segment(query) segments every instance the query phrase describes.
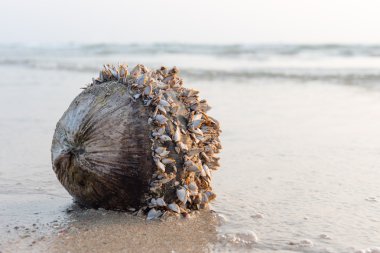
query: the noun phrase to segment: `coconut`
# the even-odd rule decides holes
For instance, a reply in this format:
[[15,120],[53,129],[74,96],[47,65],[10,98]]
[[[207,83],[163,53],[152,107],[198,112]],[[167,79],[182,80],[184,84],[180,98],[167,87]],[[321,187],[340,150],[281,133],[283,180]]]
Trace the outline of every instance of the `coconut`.
[[219,137],[220,130],[218,122],[206,114],[209,107],[206,101],[198,99],[198,91],[184,88],[177,67],[169,70],[164,67],[157,70],[150,70],[139,64],[129,73],[126,65],[113,66],[105,65],[99,76],[76,97],[57,124],[53,139],[51,151],[53,169],[61,183],[77,202],[88,207],[122,210],[142,210],[146,212],[153,209],[160,215],[167,211],[175,213],[184,213],[204,207],[216,196],[211,187],[211,170],[215,170],[219,167],[217,154],[221,148]]

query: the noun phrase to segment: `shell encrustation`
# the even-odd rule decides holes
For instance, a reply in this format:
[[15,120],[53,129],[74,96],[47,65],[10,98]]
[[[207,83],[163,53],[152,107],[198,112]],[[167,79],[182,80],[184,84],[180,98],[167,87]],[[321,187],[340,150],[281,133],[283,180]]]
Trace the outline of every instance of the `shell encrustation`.
[[211,171],[217,169],[219,165],[216,155],[221,149],[219,135],[221,131],[218,122],[206,114],[209,108],[206,100],[199,100],[198,91],[183,87],[183,79],[179,77],[179,71],[176,67],[169,69],[162,67],[157,70],[150,70],[142,65],[137,65],[130,73],[125,65],[105,65],[99,76],[76,97],[57,124],[51,149],[53,168],[59,180],[71,195],[80,203],[89,207],[146,212],[149,219],[157,218],[166,213],[185,213],[202,208],[217,195],[212,192],[211,181]]

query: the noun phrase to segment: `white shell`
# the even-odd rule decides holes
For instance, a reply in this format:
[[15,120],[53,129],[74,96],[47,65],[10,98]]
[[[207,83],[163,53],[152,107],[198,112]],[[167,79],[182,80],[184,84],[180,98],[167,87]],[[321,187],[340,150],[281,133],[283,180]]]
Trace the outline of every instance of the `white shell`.
[[198,128],[189,128],[189,131],[201,136],[203,136],[203,134],[202,130],[201,130]]
[[199,172],[200,171],[198,167],[195,165],[193,165],[186,168],[187,171],[195,172]]
[[161,162],[159,159],[155,158],[154,160],[158,169],[162,172],[165,172],[165,165],[162,163]]
[[147,96],[151,94],[152,90],[152,86],[150,85],[148,85],[144,90],[143,94]]
[[162,113],[166,115],[166,111],[164,107],[160,105],[157,105],[156,109],[157,107],[157,111],[158,110],[162,112]]
[[203,115],[200,113],[194,115],[192,120],[194,121],[199,120],[201,120]]
[[163,147],[159,147],[155,149],[155,151],[159,156],[163,157],[167,156],[170,152],[165,149],[167,148]]
[[153,131],[152,134],[153,137],[156,137],[161,135],[159,132],[155,131]]
[[168,208],[177,213],[180,213],[180,209],[178,205],[174,203],[172,203],[168,205]]
[[165,132],[165,127],[164,126],[159,128],[158,129],[158,130],[152,132],[152,136],[160,136],[164,134]]
[[195,115],[193,119],[193,120],[190,125],[190,127],[194,128],[195,129],[200,127],[202,122],[202,120],[200,119],[195,119]]
[[162,161],[163,164],[168,164],[175,163],[175,160],[171,158],[166,158],[162,159]]
[[150,203],[152,206],[156,206],[157,204],[157,202],[155,198],[152,198],[150,202]]
[[156,201],[157,205],[160,206],[166,206],[166,204],[163,198],[157,198]]
[[171,105],[166,101],[162,99],[161,99],[159,103],[161,106],[168,107]]
[[198,167],[193,161],[189,160],[185,162],[184,165],[187,171],[195,172],[199,172],[201,170]]
[[189,190],[194,193],[196,193],[198,191],[198,187],[195,182],[191,182],[188,186]]
[[155,120],[160,124],[165,124],[167,122],[167,118],[163,115],[159,115],[161,114],[155,116]]
[[183,188],[179,188],[181,189],[177,189],[176,193],[178,198],[181,202],[185,204],[187,201],[187,191]]
[[179,142],[181,140],[181,136],[179,127],[177,127],[173,137],[173,139],[175,142]]
[[160,135],[160,140],[163,142],[171,141],[172,139],[167,135],[162,135],[161,137]]
[[165,151],[160,154],[161,157],[165,157],[169,155],[170,151]]
[[205,161],[209,162],[210,160],[210,158],[203,152],[202,152],[199,154],[203,157]]
[[202,203],[207,203],[208,201],[208,196],[207,195],[203,193],[202,195],[201,202]]
[[157,218],[161,216],[162,214],[162,213],[159,209],[158,211],[154,208],[153,208],[148,212],[147,216],[147,220],[152,220]]
[[209,167],[205,164],[203,164],[203,170],[205,174],[205,175],[203,175],[201,172],[202,176],[206,177],[204,176],[208,175],[207,176],[211,178],[211,173]]
[[202,177],[206,177],[207,175],[205,170],[203,168],[201,171],[201,175]]
[[187,167],[189,167],[194,165],[196,164],[192,161],[190,160],[188,160],[184,162],[184,166]]
[[117,79],[119,79],[119,75],[117,71],[114,69],[110,69],[111,72],[113,76]]
[[140,76],[139,76],[136,81],[137,84],[142,85],[145,83],[145,75],[144,74]]
[[178,145],[181,150],[188,151],[188,149],[187,145],[181,142],[179,142]]
[[165,127],[160,127],[157,132],[161,135],[165,133]]

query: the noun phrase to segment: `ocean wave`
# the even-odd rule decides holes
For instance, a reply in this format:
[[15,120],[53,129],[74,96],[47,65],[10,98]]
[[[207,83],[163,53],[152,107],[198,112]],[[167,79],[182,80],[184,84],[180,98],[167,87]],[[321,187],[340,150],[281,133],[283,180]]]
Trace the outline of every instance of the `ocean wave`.
[[24,44],[0,45],[0,51],[10,50],[15,51],[19,50],[48,53],[60,53],[76,55],[102,55],[125,54],[187,54],[210,55],[231,57],[236,56],[253,56],[257,57],[276,56],[286,56],[309,55],[348,57],[380,57],[380,45],[374,44],[370,45],[358,44],[269,44],[231,44],[227,45],[217,44],[195,44],[173,43],[134,44],[121,44],[109,43],[87,44],[79,44],[72,43],[68,44],[46,45],[28,45]]
[[101,67],[94,67],[82,64],[76,64],[64,62],[54,61],[42,61],[31,59],[0,59],[0,65],[7,66],[14,66],[28,68],[47,70],[60,70],[64,71],[83,72],[94,72],[98,71]]
[[[186,78],[201,80],[257,80],[261,79],[282,80],[297,81],[304,82],[311,81],[342,82],[348,84],[355,84],[380,82],[380,69],[367,69],[353,68],[349,69],[339,68],[270,68],[244,69],[215,69],[186,67],[181,69],[181,74]],[[95,64],[89,65],[84,63],[69,61],[41,61],[30,59],[0,59],[0,65],[44,70],[51,71],[63,71],[88,73],[95,74],[101,69],[100,65]]]
[[238,80],[261,79],[284,80],[304,82],[310,81],[341,82],[351,84],[359,83],[380,82],[380,72],[374,71],[354,71],[352,70],[348,71],[325,69],[312,70],[298,69],[264,69],[256,70],[236,71],[192,69],[185,69],[181,72],[186,76],[197,79],[210,80]]

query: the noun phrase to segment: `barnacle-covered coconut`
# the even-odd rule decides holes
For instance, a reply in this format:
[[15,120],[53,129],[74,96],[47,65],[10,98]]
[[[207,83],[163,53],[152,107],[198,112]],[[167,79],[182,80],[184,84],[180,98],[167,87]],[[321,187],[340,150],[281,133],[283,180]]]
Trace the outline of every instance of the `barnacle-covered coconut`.
[[86,206],[123,210],[144,210],[148,215],[148,219],[158,218],[166,212],[173,213],[184,213],[201,208],[216,196],[211,189],[211,171],[218,168],[218,159],[215,155],[221,148],[219,137],[220,130],[218,121],[205,114],[209,108],[206,101],[198,99],[198,91],[184,88],[177,67],[169,70],[164,67],[157,70],[150,70],[139,64],[129,73],[125,65],[114,66],[106,64],[97,79],[76,97],[57,124],[51,148],[53,169],[61,183],[78,202]]

